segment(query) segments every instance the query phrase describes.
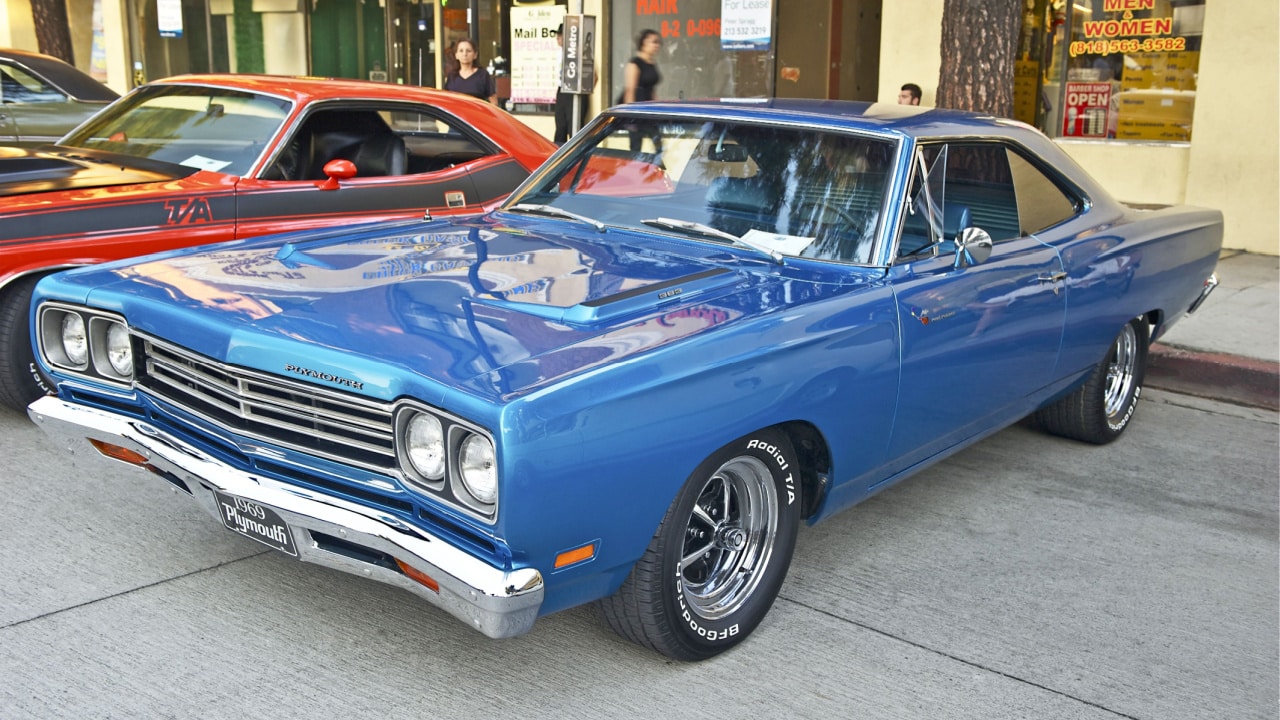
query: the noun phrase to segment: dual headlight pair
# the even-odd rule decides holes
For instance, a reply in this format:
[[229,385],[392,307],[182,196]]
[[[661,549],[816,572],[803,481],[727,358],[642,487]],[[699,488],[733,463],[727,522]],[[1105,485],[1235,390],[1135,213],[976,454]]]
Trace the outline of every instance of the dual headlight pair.
[[496,452],[492,440],[474,428],[424,409],[403,410],[397,425],[403,462],[417,483],[437,492],[444,492],[452,496],[455,501],[484,516],[491,517],[496,509],[498,490]]
[[110,382],[128,384],[134,380],[134,364],[133,345],[129,330],[123,319],[115,316],[47,304],[41,308],[38,319],[38,328],[41,351],[48,362],[59,369],[94,376]]

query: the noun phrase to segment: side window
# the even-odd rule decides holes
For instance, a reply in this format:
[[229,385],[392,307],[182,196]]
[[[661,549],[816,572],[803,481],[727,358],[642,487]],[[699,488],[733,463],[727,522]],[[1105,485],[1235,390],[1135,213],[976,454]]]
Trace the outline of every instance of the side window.
[[477,142],[466,132],[448,121],[418,110],[388,110],[380,113],[384,121],[405,143],[408,156],[407,174],[415,174],[442,170],[492,154],[490,150]]
[[995,242],[1021,236],[1014,180],[1005,147],[997,143],[928,143],[920,146],[911,184],[909,209],[904,218],[898,246],[898,257],[911,259],[953,252],[955,236],[966,227],[977,227],[986,231]]
[[1071,218],[1079,211],[1080,203],[1064,192],[1049,178],[1036,167],[1015,152],[1009,151],[1009,160],[1016,192],[1020,224],[1023,234],[1033,234]]
[[38,103],[61,102],[66,101],[66,96],[51,85],[15,66],[0,63],[0,101],[7,103]]
[[355,164],[358,178],[410,175],[440,171],[492,153],[449,122],[422,110],[406,108],[343,106],[313,110],[298,126],[289,142],[261,177],[268,180],[321,180],[325,178],[324,165],[336,159],[348,160]]
[[953,143],[948,146],[944,201],[948,214],[957,214],[959,205],[967,209],[970,219],[969,224],[986,230],[995,242],[1021,236],[1014,182],[1005,147],[996,143],[966,144]]

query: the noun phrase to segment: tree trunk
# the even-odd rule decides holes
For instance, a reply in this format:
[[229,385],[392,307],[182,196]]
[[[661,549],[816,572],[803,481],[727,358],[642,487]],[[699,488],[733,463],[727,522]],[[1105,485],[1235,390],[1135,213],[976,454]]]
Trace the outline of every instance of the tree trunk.
[[941,65],[936,104],[942,107],[986,113],[1002,117],[1012,117],[1014,70],[1021,24],[1021,0],[944,0],[941,49]]
[[74,64],[73,49],[65,0],[30,0],[39,52],[61,59],[70,64]]

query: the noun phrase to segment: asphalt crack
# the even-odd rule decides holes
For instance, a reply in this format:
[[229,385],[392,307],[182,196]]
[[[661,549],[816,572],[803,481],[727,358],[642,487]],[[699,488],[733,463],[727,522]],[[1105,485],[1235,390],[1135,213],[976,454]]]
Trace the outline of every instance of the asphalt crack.
[[799,601],[779,595],[778,599],[819,614],[836,621],[863,629],[889,639],[984,672],[996,675],[1102,711],[1120,718],[1131,720],[1141,720],[1140,718],[1121,712],[1100,704],[1009,673],[920,643],[866,624]]

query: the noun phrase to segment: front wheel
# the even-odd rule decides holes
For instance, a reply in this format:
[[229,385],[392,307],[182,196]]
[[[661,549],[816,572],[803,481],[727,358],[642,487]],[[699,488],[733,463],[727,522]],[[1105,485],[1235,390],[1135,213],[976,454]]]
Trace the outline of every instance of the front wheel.
[[1149,332],[1146,322],[1140,318],[1128,322],[1115,339],[1107,355],[1080,388],[1048,407],[1036,412],[1036,421],[1050,433],[1098,444],[1109,443],[1121,435],[1131,420],[1141,393],[1148,348]]
[[606,621],[620,635],[676,660],[702,660],[735,646],[754,630],[773,604],[789,566],[800,522],[799,468],[792,446],[784,435],[774,430],[761,430],[729,444],[705,460],[682,487],[645,552],[617,593],[599,603]]
[[0,402],[23,413],[27,405],[36,399],[53,391],[53,384],[37,369],[29,330],[30,326],[29,314],[32,294],[39,276],[27,276],[14,281],[0,292]]

